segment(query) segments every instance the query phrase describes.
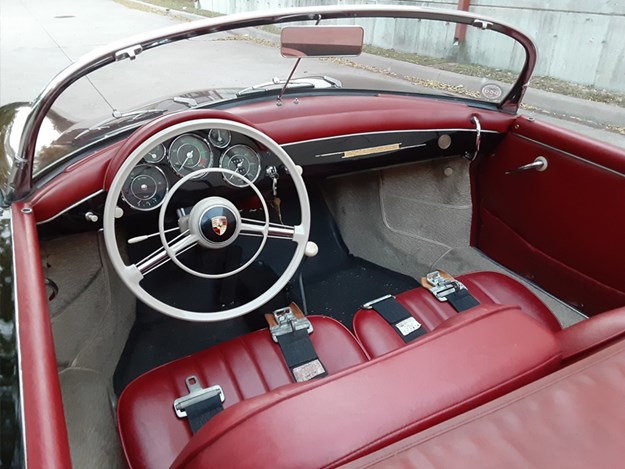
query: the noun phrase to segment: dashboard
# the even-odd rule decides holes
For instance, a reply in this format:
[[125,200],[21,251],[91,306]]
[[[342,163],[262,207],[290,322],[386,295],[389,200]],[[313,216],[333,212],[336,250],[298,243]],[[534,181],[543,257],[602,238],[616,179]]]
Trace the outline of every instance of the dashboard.
[[[131,172],[122,187],[121,197],[127,206],[138,211],[151,211],[160,207],[172,185],[180,179],[196,171],[211,168],[227,169],[234,173],[221,173],[221,181],[224,186],[235,188],[247,187],[247,182],[241,176],[254,183],[264,178],[277,175],[277,158],[254,141],[243,135],[223,129],[207,129],[179,135],[149,150]],[[209,178],[200,174],[197,178],[192,178],[192,182],[199,183]]]
[[[260,100],[219,109],[201,109],[184,111],[160,118],[159,129],[175,125],[190,113],[199,118],[213,118],[237,121],[255,127],[276,141],[302,170],[306,179],[326,177],[434,158],[468,154],[475,151],[476,131],[471,119],[477,114],[482,126],[481,143],[483,152],[489,152],[509,129],[516,116],[495,111],[479,110],[463,104],[422,98],[380,95],[370,96],[319,96],[315,95],[277,106],[274,102]],[[129,214],[156,213],[170,189],[186,174],[203,167],[229,169],[251,180],[262,190],[271,190],[273,169],[280,177],[280,185],[290,179],[277,157],[256,142],[242,135],[223,133],[207,127],[196,131],[174,135],[162,145],[148,151],[128,178],[119,205]],[[37,181],[37,188],[29,202],[34,207],[38,224],[45,224],[67,213],[73,224],[77,224],[90,212],[101,215],[102,201],[123,161],[120,150],[131,145],[135,148],[150,135],[140,128],[124,138],[111,139],[104,145],[74,159]],[[212,174],[208,177],[186,183],[183,192],[192,199],[210,186],[216,195],[228,197],[238,191],[236,175],[225,179],[222,175]]]

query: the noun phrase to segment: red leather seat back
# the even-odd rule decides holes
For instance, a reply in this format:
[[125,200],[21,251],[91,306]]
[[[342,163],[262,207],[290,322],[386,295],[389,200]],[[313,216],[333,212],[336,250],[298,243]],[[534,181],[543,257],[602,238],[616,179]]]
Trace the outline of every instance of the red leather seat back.
[[[561,327],[557,319],[541,301],[523,285],[508,276],[494,272],[477,272],[460,276],[456,278],[463,283],[474,297],[483,305],[501,304],[516,305],[527,314],[541,323],[550,330],[554,332],[559,331]],[[353,324],[354,332],[371,357],[377,357],[406,345],[394,329],[374,310],[365,310],[361,309],[355,315]],[[449,303],[439,301],[424,288],[417,288],[401,294],[397,295],[397,299],[428,331],[432,331],[446,320],[454,317],[458,314]]]
[[[186,419],[178,419],[173,408],[173,400],[188,393],[185,382],[186,377],[196,375],[203,387],[220,384],[226,397],[223,407],[229,407],[239,402],[268,392],[293,381],[277,344],[273,342],[268,330],[261,330],[218,345],[196,354],[167,364],[150,371],[133,381],[123,392],[118,402],[118,423],[120,436],[128,464],[132,468],[168,468],[193,435]],[[325,317],[309,317],[315,329],[310,337],[320,359],[330,375],[366,361],[367,356],[350,332],[335,320]]]
[[625,341],[621,340],[608,348],[479,408],[382,449],[347,465],[345,469],[401,467],[405,469],[418,468],[461,468],[465,469],[504,468],[618,468],[624,467],[623,429],[625,425],[625,400],[622,395],[625,379]]
[[555,370],[560,362],[560,354],[552,332],[517,308],[506,306],[479,306],[468,312],[462,323],[428,335],[421,340],[371,362],[350,369],[329,378],[299,386],[289,386],[243,402],[222,412],[196,434],[173,464],[174,468],[252,468],[265,467],[304,468],[335,467],[484,403]]

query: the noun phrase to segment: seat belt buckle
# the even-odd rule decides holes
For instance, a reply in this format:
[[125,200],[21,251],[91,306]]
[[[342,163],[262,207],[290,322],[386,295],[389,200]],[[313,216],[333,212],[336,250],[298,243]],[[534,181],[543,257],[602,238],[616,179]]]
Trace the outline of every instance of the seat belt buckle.
[[274,311],[265,315],[267,321],[270,327],[269,329],[271,334],[272,340],[277,343],[278,341],[278,336],[288,334],[303,329],[307,330],[308,334],[311,334],[314,330],[311,322],[306,317],[300,309],[295,303],[292,303],[288,306]]
[[444,302],[448,301],[448,296],[462,290],[466,290],[466,287],[462,283],[455,279],[449,274],[441,270],[438,270],[427,274],[425,277],[421,277],[421,285],[430,291],[438,301]]
[[187,417],[186,409],[192,405],[214,397],[219,395],[221,403],[225,402],[225,397],[221,386],[216,385],[206,388],[202,388],[196,376],[192,375],[185,379],[189,394],[178,398],[173,402],[174,409],[178,418],[183,418]]

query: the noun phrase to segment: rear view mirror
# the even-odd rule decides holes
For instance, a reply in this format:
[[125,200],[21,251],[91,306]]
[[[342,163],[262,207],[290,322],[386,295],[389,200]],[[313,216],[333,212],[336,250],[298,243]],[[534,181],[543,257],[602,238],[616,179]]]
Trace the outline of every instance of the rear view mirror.
[[323,26],[296,26],[283,28],[281,32],[281,53],[283,57],[292,57],[296,58],[315,57],[357,56],[362,52],[364,33],[363,27],[357,26],[339,26],[325,25]]

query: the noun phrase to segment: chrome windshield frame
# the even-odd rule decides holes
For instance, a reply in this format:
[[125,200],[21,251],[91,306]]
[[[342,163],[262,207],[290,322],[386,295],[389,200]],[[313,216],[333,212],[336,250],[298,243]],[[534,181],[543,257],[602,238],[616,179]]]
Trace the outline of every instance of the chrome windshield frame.
[[400,17],[453,22],[499,32],[516,40],[526,50],[526,60],[517,80],[498,107],[505,112],[516,113],[536,63],[536,48],[529,37],[511,26],[491,18],[468,12],[417,7],[401,6],[355,5],[290,8],[265,12],[243,13],[185,23],[134,36],[118,41],[87,54],[55,76],[45,87],[34,101],[23,128],[19,146],[11,170],[6,198],[8,203],[23,199],[30,195],[33,185],[33,167],[37,138],[42,122],[56,100],[67,88],[84,76],[111,63],[127,59],[133,60],[142,52],[163,45],[211,33],[275,23],[329,19],[380,17]]

